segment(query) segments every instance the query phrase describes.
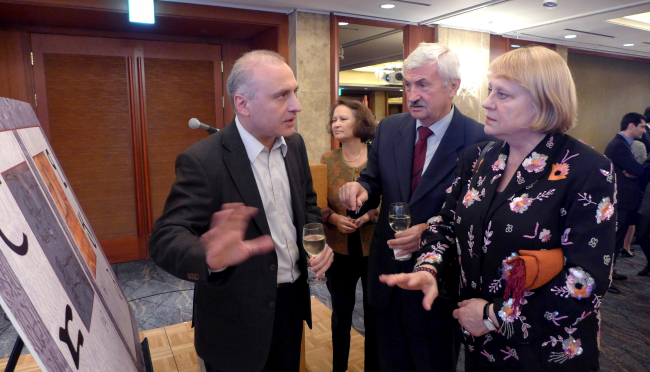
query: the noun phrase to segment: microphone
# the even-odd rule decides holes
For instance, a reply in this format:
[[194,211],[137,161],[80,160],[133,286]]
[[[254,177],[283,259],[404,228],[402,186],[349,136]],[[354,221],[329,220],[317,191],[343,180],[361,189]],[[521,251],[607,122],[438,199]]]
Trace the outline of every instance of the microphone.
[[202,129],[207,131],[211,134],[215,133],[219,131],[220,130],[216,128],[200,122],[197,118],[193,118],[191,119],[190,119],[188,124],[191,129]]

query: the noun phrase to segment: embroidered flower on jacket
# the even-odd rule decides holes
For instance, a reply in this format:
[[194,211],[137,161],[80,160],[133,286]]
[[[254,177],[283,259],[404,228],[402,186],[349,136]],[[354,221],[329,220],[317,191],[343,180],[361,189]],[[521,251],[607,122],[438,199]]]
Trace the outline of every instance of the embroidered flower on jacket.
[[434,251],[432,252],[423,253],[423,254],[419,256],[416,262],[415,267],[417,267],[423,264],[430,264],[441,263],[442,261],[442,255]]
[[596,220],[599,225],[602,221],[608,221],[614,212],[614,208],[611,202],[609,197],[604,197],[597,207]]
[[569,164],[565,163],[555,163],[557,164],[553,164],[551,174],[550,172],[549,177],[548,179],[552,181],[557,180],[565,179],[569,172]]
[[546,164],[546,160],[548,159],[548,156],[534,152],[533,152],[530,157],[526,158],[522,163],[522,165],[526,171],[531,172],[539,173],[543,170]]
[[605,265],[609,265],[611,261],[611,259],[610,255],[604,255],[603,257],[604,263]]
[[595,286],[595,281],[590,274],[586,272],[580,267],[576,267],[574,268],[570,268],[566,283],[566,287],[568,291],[570,296],[577,299],[586,298],[590,296]]
[[560,210],[560,214],[561,216],[565,216],[567,213],[566,209],[562,208]]
[[505,232],[507,233],[511,233],[513,230],[513,225],[508,224],[506,227]]
[[[561,345],[562,345],[563,352],[551,352],[551,357],[550,355],[549,361],[556,362],[561,364],[568,360],[573,358],[582,354],[583,350],[581,346],[581,342],[580,339],[574,339],[573,336],[569,336],[568,338],[563,340]],[[557,339],[553,344],[558,341]]]
[[511,323],[515,321],[519,317],[520,313],[520,307],[514,307],[514,299],[510,298],[508,301],[504,302],[502,307],[498,313],[499,317],[505,322]]
[[532,203],[532,199],[528,197],[528,194],[523,194],[519,197],[514,198],[512,202],[509,205],[511,210],[516,213],[524,213]]
[[467,207],[471,206],[474,202],[475,201],[480,201],[479,192],[476,190],[472,188],[472,189],[467,191],[466,195],[464,196],[462,204],[466,207]]
[[429,225],[433,225],[436,226],[440,224],[441,221],[442,223],[442,217],[440,215],[432,217],[427,221]]
[[552,236],[550,231],[546,229],[543,229],[539,236],[539,237],[542,242],[546,242],[550,240],[551,236]]
[[597,239],[593,237],[592,237],[588,244],[590,246],[593,248],[595,248],[598,242],[598,239]]
[[496,172],[500,170],[504,170],[506,166],[507,155],[503,154],[501,154],[497,157],[499,158],[494,162],[492,166],[492,170]]

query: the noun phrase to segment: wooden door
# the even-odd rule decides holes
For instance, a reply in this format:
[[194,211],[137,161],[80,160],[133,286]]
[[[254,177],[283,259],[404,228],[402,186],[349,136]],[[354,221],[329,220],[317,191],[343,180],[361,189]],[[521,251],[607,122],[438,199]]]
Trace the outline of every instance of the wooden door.
[[109,260],[115,262],[146,258],[146,246],[153,221],[159,214],[174,176],[174,157],[205,134],[187,127],[188,118],[195,117],[206,123],[222,127],[222,96],[219,46],[197,44],[161,43],[148,41],[71,36],[33,34],[34,72],[37,97],[37,114],[74,191]]
[[206,131],[199,129],[193,130],[188,127],[189,118],[196,118],[208,125],[223,128],[222,76],[221,71],[221,50],[219,45],[210,45],[147,41],[143,43],[144,65],[143,72],[145,95],[145,147],[148,199],[150,204],[149,227],[161,214],[175,176],[175,159],[179,153],[207,135]]

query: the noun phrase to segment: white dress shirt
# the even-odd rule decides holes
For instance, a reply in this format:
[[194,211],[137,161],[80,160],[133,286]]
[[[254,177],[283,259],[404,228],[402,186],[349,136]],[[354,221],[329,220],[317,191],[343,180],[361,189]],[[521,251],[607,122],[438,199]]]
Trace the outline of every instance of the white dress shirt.
[[[422,174],[423,175],[432,159],[443,137],[451,122],[455,108],[453,105],[450,111],[447,115],[437,122],[427,127],[434,133],[427,138],[427,150],[424,164]],[[425,125],[418,119],[416,122],[416,134],[415,143],[417,143],[419,136],[418,128]]]
[[264,210],[278,259],[277,283],[284,283],[294,282],[301,274],[297,263],[299,257],[299,249],[297,243],[297,232],[293,222],[293,216],[289,180],[284,160],[287,150],[287,146],[283,137],[277,137],[270,151],[263,145],[244,128],[236,116],[235,122],[250,161],[253,172],[263,204]]

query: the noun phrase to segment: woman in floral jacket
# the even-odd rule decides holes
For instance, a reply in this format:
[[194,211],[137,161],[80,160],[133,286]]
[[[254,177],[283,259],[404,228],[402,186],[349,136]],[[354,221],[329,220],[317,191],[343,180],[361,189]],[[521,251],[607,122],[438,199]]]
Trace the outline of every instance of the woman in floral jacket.
[[[448,190],[447,202],[438,216],[432,218],[422,236],[421,247],[414,273],[383,276],[381,281],[411,289],[420,289],[426,294],[422,305],[428,309],[437,295],[436,275],[445,276],[451,262],[460,262],[459,293],[462,300],[453,316],[458,319],[466,345],[466,371],[598,371],[600,309],[601,301],[610,284],[615,235],[615,181],[611,162],[596,151],[564,133],[574,125],[577,108],[575,88],[567,65],[557,53],[540,46],[510,51],[496,59],[489,67],[489,96],[483,103],[486,113],[486,133],[501,139],[494,144],[480,143],[465,151],[459,160],[456,179]],[[541,257],[538,277],[549,276],[535,288],[522,290],[517,297],[512,289],[521,285],[521,275],[516,275],[513,266],[523,249],[542,256],[557,248],[561,248],[556,270],[549,277],[550,265]]]

